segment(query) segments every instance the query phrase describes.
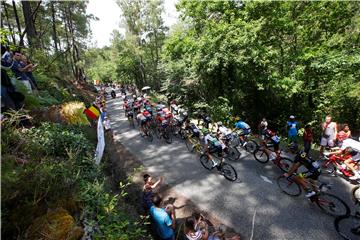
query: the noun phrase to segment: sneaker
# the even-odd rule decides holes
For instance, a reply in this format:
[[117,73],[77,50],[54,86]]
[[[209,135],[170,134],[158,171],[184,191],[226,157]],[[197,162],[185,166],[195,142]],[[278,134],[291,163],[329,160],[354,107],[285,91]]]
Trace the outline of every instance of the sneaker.
[[317,192],[312,191],[310,192],[309,192],[304,196],[308,198],[309,198],[317,194],[315,193]]
[[360,176],[357,172],[354,176],[348,178],[351,180],[356,180],[360,179]]
[[212,160],[213,164],[212,168],[213,167],[214,168],[218,166],[218,163],[216,161]]
[[338,169],[336,169],[336,173],[339,175],[343,175],[342,171],[341,171]]

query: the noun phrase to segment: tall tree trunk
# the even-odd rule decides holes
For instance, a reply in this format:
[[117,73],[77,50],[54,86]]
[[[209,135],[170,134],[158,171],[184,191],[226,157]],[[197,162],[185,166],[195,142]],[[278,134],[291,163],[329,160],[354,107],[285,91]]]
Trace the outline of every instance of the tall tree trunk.
[[30,2],[28,1],[21,1],[22,5],[23,13],[25,21],[27,38],[28,38],[29,45],[32,47],[38,48],[39,46],[37,39],[35,27],[33,20],[33,15],[31,9]]
[[11,35],[13,42],[13,44],[16,45],[16,41],[15,36],[12,25],[11,25],[7,9],[5,1],[1,2],[3,3],[4,10],[7,21],[7,23],[10,33],[11,31]]
[[17,25],[18,31],[18,35],[20,36],[20,40],[19,44],[21,48],[22,47],[24,46],[23,38],[21,38],[21,32],[22,34],[21,27],[19,19],[17,12],[16,4],[14,0],[12,0],[12,3],[15,17]]
[[[68,32],[68,28],[67,19],[66,10],[64,10],[63,13],[63,19],[65,26],[65,32],[67,47],[69,50],[69,59],[72,72],[75,78],[76,75],[73,61],[72,60],[71,51],[72,47],[69,40]],[[68,54],[67,56],[66,54],[66,60],[67,58]]]
[[53,36],[54,46],[55,47],[55,51],[58,52],[58,48],[57,41],[58,43],[57,36],[56,27],[55,10],[54,3],[52,2],[49,4],[51,5],[52,19]]

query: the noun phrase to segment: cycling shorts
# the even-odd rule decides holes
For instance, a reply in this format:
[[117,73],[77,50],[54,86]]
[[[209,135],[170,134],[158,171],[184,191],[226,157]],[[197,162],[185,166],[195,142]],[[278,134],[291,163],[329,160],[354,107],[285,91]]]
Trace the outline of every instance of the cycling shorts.
[[145,119],[141,119],[140,125],[143,126],[146,124],[147,120],[146,117]]
[[212,144],[209,148],[209,152],[210,154],[214,153],[218,153],[219,155],[222,154],[222,146],[220,145],[216,145]]
[[305,178],[311,179],[314,180],[318,180],[318,178],[321,174],[321,170],[320,169],[316,169],[318,170],[311,171],[304,173],[300,173],[299,175]]
[[128,111],[127,113],[127,117],[133,117],[133,112],[132,111]]
[[242,129],[242,133],[241,131],[240,136],[247,135],[249,135],[251,133],[251,129]]

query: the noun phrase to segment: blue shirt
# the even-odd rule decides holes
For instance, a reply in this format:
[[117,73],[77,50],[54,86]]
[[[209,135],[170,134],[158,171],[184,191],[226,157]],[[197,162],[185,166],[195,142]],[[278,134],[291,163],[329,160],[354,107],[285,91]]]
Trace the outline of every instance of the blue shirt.
[[294,122],[289,121],[288,120],[287,125],[289,128],[289,130],[288,135],[291,136],[296,136],[297,134],[297,128],[298,122],[294,121]]
[[242,121],[240,121],[235,124],[235,128],[242,129],[250,129],[250,126],[246,123]]
[[162,239],[165,239],[173,237],[174,233],[172,227],[172,221],[170,217],[166,211],[162,208],[157,208],[154,206],[153,205],[150,209],[150,214],[154,220],[156,224],[156,228],[159,235]]
[[18,61],[14,60],[13,63],[12,67],[11,68],[14,73],[16,77],[17,78],[21,80],[28,80],[28,78],[25,73],[20,71],[19,68],[23,68],[22,64]]

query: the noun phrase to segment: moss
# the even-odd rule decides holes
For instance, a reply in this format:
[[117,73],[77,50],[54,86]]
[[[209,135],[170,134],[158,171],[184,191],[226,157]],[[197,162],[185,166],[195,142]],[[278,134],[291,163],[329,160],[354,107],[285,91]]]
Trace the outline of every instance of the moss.
[[28,229],[26,234],[26,238],[30,240],[51,239],[61,240],[70,239],[80,239],[84,232],[82,228],[76,226],[75,222],[73,218],[66,210],[60,208],[53,211],[50,211],[46,214],[35,219],[31,225]]

